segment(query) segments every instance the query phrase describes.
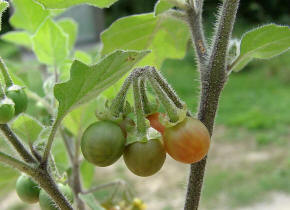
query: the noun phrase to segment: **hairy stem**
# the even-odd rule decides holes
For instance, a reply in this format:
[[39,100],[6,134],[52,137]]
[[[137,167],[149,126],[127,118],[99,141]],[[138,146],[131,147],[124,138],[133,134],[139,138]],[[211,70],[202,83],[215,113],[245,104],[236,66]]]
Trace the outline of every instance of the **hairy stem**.
[[62,210],[73,210],[73,209],[70,204],[67,200],[62,194],[57,187],[57,186],[51,177],[47,170],[44,170],[40,168],[35,168],[21,161],[2,152],[0,152],[0,162],[4,163],[17,169],[22,172],[23,172],[32,177],[39,183],[40,187],[44,189],[52,198],[56,203]]
[[112,102],[112,104],[110,108],[113,115],[118,116],[120,112],[123,112],[124,105],[125,103],[126,95],[130,86],[131,86],[132,80],[132,72],[126,79],[123,84],[123,85],[117,95]]
[[58,117],[54,122],[54,123],[51,129],[50,134],[48,138],[45,150],[43,155],[42,162],[41,164],[45,166],[46,168],[48,160],[50,153],[53,141],[55,137],[56,133],[61,121]]
[[155,80],[154,75],[153,76],[152,72],[148,72],[147,75],[149,81],[156,94],[164,107],[168,115],[171,122],[177,122],[179,119],[177,108],[173,102],[172,102],[168,96],[163,90],[159,84],[157,80]]
[[34,174],[31,174],[32,177],[39,183],[40,187],[44,189],[50,196],[61,210],[73,210],[72,206],[71,205],[64,195],[61,193],[56,184],[52,178],[50,174],[46,168],[45,169],[41,168],[37,168],[37,169]]
[[138,78],[133,78],[133,88],[134,100],[135,108],[134,106],[136,116],[137,118],[137,130],[139,134],[145,135],[146,133],[147,128],[145,119],[143,107],[140,90],[139,83],[139,78],[137,77]]
[[16,150],[23,159],[24,160],[29,163],[37,163],[37,161],[35,159],[29,152],[25,147],[21,141],[13,132],[7,124],[0,124],[0,128],[5,136],[6,136],[7,140],[11,143]]
[[206,63],[208,54],[207,49],[207,45],[206,40],[204,34],[202,20],[202,12],[203,0],[199,0],[199,5],[200,6],[196,7],[196,1],[194,5],[194,1],[189,1],[188,6],[186,10],[187,20],[188,25],[191,32],[192,40],[194,48],[195,48],[196,56],[198,58],[199,64],[203,65]]
[[13,82],[9,74],[8,69],[2,58],[0,56],[0,69],[4,79],[6,85],[6,89],[7,88],[13,85]]
[[26,163],[19,160],[13,157],[2,152],[0,152],[0,162],[1,162],[19,170],[20,171],[29,174],[33,173],[33,172],[35,169],[31,166]]
[[145,114],[149,114],[151,111],[150,103],[149,102],[146,92],[146,84],[145,77],[142,77],[140,80],[140,92],[143,105],[144,112]]
[[[201,94],[201,99],[199,108],[198,117],[207,127],[211,135],[212,135],[215,117],[218,105],[220,94],[224,86],[226,79],[226,60],[227,50],[233,27],[239,3],[239,0],[225,0],[223,4],[221,12],[219,18],[218,25],[214,39],[213,45],[208,66],[205,70],[205,74],[201,78],[202,85]],[[198,163],[191,165],[189,180],[187,191],[186,200],[184,210],[196,210],[198,209],[202,186],[206,162],[206,157]]]

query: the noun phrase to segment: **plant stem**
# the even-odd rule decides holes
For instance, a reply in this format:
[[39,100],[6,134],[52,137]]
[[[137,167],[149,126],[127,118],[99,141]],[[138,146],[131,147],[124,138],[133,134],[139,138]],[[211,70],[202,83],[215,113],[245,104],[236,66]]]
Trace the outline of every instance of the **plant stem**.
[[8,69],[2,58],[0,56],[0,66],[1,72],[3,76],[6,86],[6,88],[7,88],[13,85],[13,82],[9,74]]
[[49,173],[46,167],[45,169],[39,167],[35,172],[35,173],[31,175],[39,184],[41,188],[43,188],[55,202],[57,205],[61,210],[73,210],[72,206],[71,205],[64,195],[61,193],[56,184]]
[[14,168],[18,169],[18,170],[28,174],[31,174],[35,169],[26,163],[19,160],[13,157],[2,152],[0,152],[0,162],[7,164],[8,166],[12,166]]
[[104,184],[103,184],[93,187],[92,188],[88,190],[83,192],[82,194],[87,194],[92,193],[99,190],[109,187],[117,185],[121,185],[125,183],[123,182],[125,181],[119,180],[111,182]]
[[139,84],[139,79],[140,78],[136,77],[134,78],[133,79],[133,88],[134,100],[135,108],[134,106],[136,116],[137,118],[137,129],[138,133],[142,135],[146,135],[146,132],[147,128],[144,113],[141,96]]
[[[201,78],[202,85],[201,94],[201,99],[199,109],[198,118],[205,124],[209,131],[212,136],[215,115],[217,110],[220,94],[224,86],[226,79],[226,60],[227,50],[229,43],[235,19],[237,10],[239,4],[239,0],[225,0],[223,4],[221,12],[219,18],[218,25],[214,39],[213,45],[208,66],[204,74]],[[191,165],[189,180],[187,191],[186,200],[184,210],[196,210],[198,209],[202,186],[206,162],[206,157],[198,163]]]
[[0,161],[19,170],[20,171],[25,173],[32,177],[39,183],[41,188],[42,188],[49,194],[59,207],[63,210],[73,210],[73,209],[70,204],[67,200],[62,194],[57,187],[55,183],[49,174],[47,170],[44,170],[39,168],[35,168],[21,161],[2,152],[0,152]]
[[191,33],[193,45],[195,47],[196,57],[197,57],[199,62],[198,63],[202,65],[206,64],[208,54],[207,49],[207,45],[206,40],[204,34],[202,20],[202,14],[203,0],[199,0],[199,7],[197,11],[194,3],[197,4],[193,0],[191,4],[189,1],[187,9],[185,10],[187,17],[187,22],[189,26]]
[[155,80],[154,76],[151,71],[147,73],[148,80],[149,80],[151,85],[155,92],[165,109],[168,115],[171,122],[177,122],[179,119],[178,112],[177,114],[177,109],[178,109],[168,96],[162,89],[158,82]]
[[150,103],[149,102],[146,92],[146,84],[145,77],[141,77],[143,78],[140,78],[140,91],[141,97],[143,108],[145,114],[149,114],[151,111]]
[[0,128],[5,136],[6,136],[7,140],[11,143],[16,150],[23,159],[24,160],[29,163],[37,163],[37,162],[34,158],[25,147],[21,141],[13,132],[7,124],[0,124]]
[[3,87],[1,83],[1,80],[0,83],[0,100],[4,99],[6,96],[6,95],[4,91]]
[[77,135],[75,143],[75,151],[74,155],[72,171],[73,179],[73,190],[75,194],[76,198],[76,202],[77,204],[78,210],[83,210],[85,209],[85,205],[83,201],[80,199],[79,194],[83,191],[81,182],[80,171],[80,163],[79,159],[80,149],[81,138],[81,134],[80,134],[78,135]]
[[60,133],[61,135],[65,146],[70,160],[72,165],[73,163],[74,156],[73,151],[73,147],[72,149],[73,144],[72,143],[73,139],[70,139],[66,133],[65,129],[62,127],[61,126]]
[[119,91],[117,95],[112,102],[112,104],[110,108],[113,115],[115,116],[119,116],[119,113],[123,112],[126,96],[127,93],[130,86],[131,86],[132,80],[132,72],[125,80],[122,86],[120,91]]
[[53,141],[55,137],[56,133],[61,121],[61,119],[57,118],[54,122],[54,123],[51,129],[50,134],[48,138],[45,150],[43,156],[41,164],[46,167],[47,167],[47,163],[50,153]]

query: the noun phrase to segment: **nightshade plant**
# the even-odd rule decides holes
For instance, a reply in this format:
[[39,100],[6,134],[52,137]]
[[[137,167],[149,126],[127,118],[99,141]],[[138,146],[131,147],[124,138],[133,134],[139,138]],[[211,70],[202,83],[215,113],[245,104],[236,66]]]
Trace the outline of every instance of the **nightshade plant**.
[[[154,12],[124,17],[114,22],[101,36],[102,47],[98,52],[98,56],[91,56],[85,52],[74,48],[77,35],[77,24],[71,19],[58,17],[65,9],[78,4],[88,4],[101,8],[108,7],[118,0],[12,0],[10,6],[6,1],[0,0],[0,15],[9,6],[14,7],[15,11],[10,20],[11,25],[18,30],[4,34],[1,39],[33,51],[41,65],[37,71],[33,70],[18,74],[21,69],[8,60],[1,60],[0,65],[2,77],[0,88],[0,118],[1,122],[0,127],[4,137],[1,141],[0,161],[29,176],[41,189],[41,207],[53,209],[58,207],[63,210],[88,208],[95,209],[112,208],[110,201],[101,206],[95,198],[93,192],[101,188],[124,183],[119,181],[93,187],[94,166],[82,158],[80,151],[81,138],[86,128],[96,120],[92,114],[97,110],[98,119],[109,119],[119,123],[130,146],[142,142],[147,142],[147,132],[149,124],[144,117],[156,108],[146,97],[146,81],[149,81],[160,101],[167,112],[168,119],[166,125],[170,127],[172,122],[177,122],[191,113],[162,77],[158,80],[157,73],[151,69],[158,69],[166,58],[181,58],[185,56],[188,39],[192,39],[201,83],[200,104],[197,117],[206,127],[210,135],[212,135],[220,94],[231,73],[241,71],[253,58],[268,59],[287,51],[290,46],[290,27],[271,24],[262,26],[245,33],[240,40],[232,39],[232,32],[240,0],[223,0],[218,12],[214,35],[208,43],[203,31],[203,0],[157,0]],[[206,155],[201,161],[191,164],[184,210],[198,209],[206,163]],[[142,170],[132,163],[130,149],[124,149],[125,162],[132,172],[146,176],[159,170],[165,159],[161,149],[156,154],[160,156],[156,168]],[[125,102],[125,92],[121,91],[128,88],[133,81],[136,125],[126,118],[131,111],[130,104]],[[127,203],[123,209],[144,209],[142,202],[126,192]],[[121,88],[122,78],[133,68],[131,75],[135,75],[129,83],[127,79]],[[103,105],[104,99],[114,98],[116,89],[122,89],[109,104]],[[33,108],[42,112],[28,111],[24,114],[28,101]],[[33,71],[33,81],[42,81],[36,85],[27,78]],[[1,171],[15,174],[7,168],[1,168]],[[51,198],[53,202],[51,206],[44,204]],[[64,160],[64,152],[68,153],[69,161]],[[107,111],[100,113],[100,107],[106,107]],[[8,147],[7,142],[15,149],[17,154]],[[153,139],[161,138],[156,131]]]

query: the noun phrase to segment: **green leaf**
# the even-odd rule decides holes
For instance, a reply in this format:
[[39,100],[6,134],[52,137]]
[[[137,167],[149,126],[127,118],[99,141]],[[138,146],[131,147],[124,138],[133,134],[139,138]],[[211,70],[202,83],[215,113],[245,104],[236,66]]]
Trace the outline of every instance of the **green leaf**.
[[0,1],[0,32],[2,28],[1,29],[2,25],[2,15],[4,11],[5,13],[5,10],[9,7],[9,3],[5,1],[1,0]]
[[126,73],[148,53],[148,51],[116,51],[109,55],[102,60],[97,64],[92,66],[88,66],[83,63],[79,61],[74,61],[71,68],[70,75],[70,80],[64,83],[56,84],[54,88],[54,94],[56,98],[59,102],[58,115],[59,120],[63,118],[68,112],[80,105],[86,103],[97,96],[103,91],[119,80]]
[[22,114],[13,121],[12,126],[12,130],[24,141],[28,143],[29,142],[33,142],[37,140],[40,134],[43,129],[43,126],[35,119],[25,114]]
[[80,197],[86,204],[89,208],[90,207],[91,210],[105,210],[97,201],[93,195],[91,194],[81,194]]
[[117,49],[132,50],[140,50],[149,49],[153,51],[139,64],[142,65],[152,65],[160,67],[163,61],[167,58],[179,59],[185,57],[187,42],[189,38],[189,32],[187,26],[181,21],[171,18],[167,18],[160,16],[155,17],[153,13],[137,15],[122,18],[113,23],[106,31],[102,33],[101,38],[104,46],[102,51],[102,55],[107,54]]
[[88,65],[92,64],[92,56],[85,52],[80,50],[76,50],[75,53],[74,57],[75,59],[80,61]]
[[117,1],[118,0],[35,0],[43,5],[47,8],[54,9],[59,8],[57,9],[63,8],[67,8],[75,5],[82,4],[87,4],[101,8],[107,8],[111,5]]
[[46,10],[42,8],[42,6],[32,0],[13,0],[13,4],[15,8],[15,11],[13,15],[10,20],[10,23],[16,28],[24,29],[31,33],[37,32],[36,31],[40,25],[49,15],[49,11]]
[[156,16],[170,9],[175,6],[175,5],[167,0],[159,0],[155,5],[154,9],[154,13]]
[[80,169],[82,178],[82,182],[85,188],[90,188],[93,182],[95,173],[95,166],[87,161],[85,159],[81,164]]
[[13,31],[11,32],[5,33],[2,37],[1,36],[2,40],[13,43],[17,45],[19,45],[27,48],[30,49],[32,48],[32,42],[30,36],[27,32],[23,31]]
[[290,46],[290,28],[287,26],[281,26],[273,24],[269,24],[255,29],[244,34],[241,41],[240,50],[240,54],[237,59],[233,63],[231,68],[235,71],[239,71],[245,67],[251,60],[255,58],[262,59],[268,59],[278,55],[288,50]]
[[68,44],[69,42],[69,48],[70,50],[73,49],[75,42],[77,38],[78,27],[77,22],[70,18],[64,18],[58,21],[58,25],[62,28],[64,32],[68,35],[69,39]]
[[65,34],[61,27],[56,24],[52,19],[48,18],[39,28],[39,29],[36,33],[32,38],[33,45],[33,49],[39,61],[45,64],[46,64],[54,66],[59,66],[65,59],[68,55],[69,54],[68,45],[68,41],[69,39],[67,34]]

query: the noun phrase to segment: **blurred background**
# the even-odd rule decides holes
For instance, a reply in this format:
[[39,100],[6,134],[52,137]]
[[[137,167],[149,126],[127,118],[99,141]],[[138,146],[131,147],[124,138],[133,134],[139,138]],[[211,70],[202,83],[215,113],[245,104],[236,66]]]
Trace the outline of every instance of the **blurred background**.
[[[251,63],[241,73],[233,73],[223,92],[216,121],[215,131],[209,156],[200,210],[290,210],[290,204],[290,51],[269,61],[257,60]],[[125,179],[145,202],[149,210],[174,210],[183,209],[184,200],[188,171],[188,166],[176,162],[168,156],[166,162],[160,173],[148,178],[140,178],[133,175],[126,169],[122,160],[115,165],[105,169],[97,169],[96,182],[101,183],[119,178]],[[152,11],[156,0],[120,0],[110,8],[102,10],[87,6],[77,6],[64,13],[62,16],[73,17],[79,24],[79,33],[77,47],[89,49],[98,43],[100,33],[118,18],[133,14],[137,14]],[[265,23],[290,24],[290,9],[288,0],[241,0],[237,23],[234,29],[234,37],[240,38],[242,33]],[[193,112],[197,110],[199,87],[198,75],[195,66],[193,49],[189,47],[186,57],[182,60],[166,60],[161,69],[164,75]],[[2,57],[13,60],[17,63],[24,57],[29,57],[30,53],[14,45],[1,41],[0,46],[0,53]],[[204,7],[205,28],[208,38],[212,33],[212,28],[219,1],[213,1],[206,0]],[[19,201],[14,192],[10,194],[1,192],[0,197],[0,209],[32,209],[33,207],[26,207]],[[3,16],[2,33],[13,30],[8,21],[12,11],[8,9]],[[7,183],[4,178],[0,182],[0,189],[9,189],[14,183]],[[105,192],[100,192],[100,197],[105,196]],[[6,170],[0,172],[5,174]]]

